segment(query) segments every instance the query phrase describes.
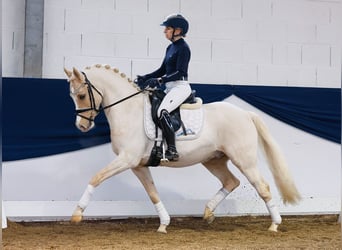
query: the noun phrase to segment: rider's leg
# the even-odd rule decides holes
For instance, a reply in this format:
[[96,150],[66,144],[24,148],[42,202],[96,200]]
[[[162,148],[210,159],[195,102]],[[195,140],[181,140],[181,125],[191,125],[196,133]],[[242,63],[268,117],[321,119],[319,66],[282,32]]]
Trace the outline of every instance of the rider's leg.
[[163,134],[167,143],[168,147],[165,153],[165,157],[169,160],[173,161],[177,161],[179,157],[175,144],[175,132],[172,125],[171,120],[169,113],[165,110],[162,110],[159,120],[159,122],[160,126],[163,131]]
[[166,95],[161,104],[158,110],[158,115],[161,128],[166,139],[168,145],[168,149],[166,151],[166,158],[173,161],[178,160],[178,154],[176,149],[175,140],[175,132],[172,125],[169,113],[173,111],[183,103],[186,98],[188,98],[191,93],[191,88],[187,81],[176,81],[174,82],[170,82],[166,83]]
[[166,83],[166,87],[165,91],[166,95],[160,105],[158,109],[158,117],[160,117],[161,113],[162,110],[166,110],[170,113],[178,107],[190,96],[191,92],[191,88],[188,82],[186,81],[172,81],[174,82],[170,82]]

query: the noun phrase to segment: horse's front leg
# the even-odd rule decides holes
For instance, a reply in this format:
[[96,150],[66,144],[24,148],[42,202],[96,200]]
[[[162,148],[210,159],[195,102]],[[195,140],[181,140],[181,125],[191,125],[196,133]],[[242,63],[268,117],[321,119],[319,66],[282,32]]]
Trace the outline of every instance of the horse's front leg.
[[83,213],[88,205],[95,188],[99,185],[105,180],[128,169],[132,168],[138,165],[139,159],[133,159],[124,154],[121,154],[117,158],[104,168],[102,169],[93,176],[89,183],[80,200],[79,201],[77,206],[73,213],[71,220],[72,222],[77,223],[81,221],[83,217]]
[[139,167],[132,169],[134,173],[142,183],[152,202],[153,203],[158,214],[160,219],[160,225],[157,231],[158,232],[163,233],[167,233],[166,228],[169,225],[170,221],[170,217],[168,213],[160,199],[159,196],[158,192],[154,184],[154,182],[151,174],[149,168],[145,167]]

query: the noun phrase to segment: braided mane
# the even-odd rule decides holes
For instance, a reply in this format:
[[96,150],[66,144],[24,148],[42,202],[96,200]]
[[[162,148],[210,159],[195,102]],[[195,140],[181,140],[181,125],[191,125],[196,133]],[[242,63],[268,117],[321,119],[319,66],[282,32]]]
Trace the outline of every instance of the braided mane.
[[120,71],[118,68],[112,68],[110,65],[106,64],[94,64],[96,65],[88,66],[84,69],[91,70],[93,68],[103,68],[110,71],[114,72],[114,73],[119,75],[120,77],[125,79],[136,88],[140,90],[140,88],[128,77],[127,77],[125,73],[121,72]]

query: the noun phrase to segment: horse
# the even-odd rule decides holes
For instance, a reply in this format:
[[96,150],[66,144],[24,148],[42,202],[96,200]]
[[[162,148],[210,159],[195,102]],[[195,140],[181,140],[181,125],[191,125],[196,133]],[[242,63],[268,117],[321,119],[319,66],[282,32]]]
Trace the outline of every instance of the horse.
[[[272,222],[268,230],[276,232],[282,221],[281,216],[270,191],[269,184],[265,181],[257,167],[257,152],[260,147],[264,154],[280,194],[284,203],[296,204],[301,198],[280,148],[270,133],[265,123],[256,113],[244,110],[227,102],[222,101],[202,104],[204,115],[202,129],[198,138],[176,142],[179,155],[179,161],[161,161],[160,166],[175,168],[185,167],[200,163],[221,182],[222,188],[205,204],[203,219],[210,223],[215,219],[214,210],[227,196],[239,186],[240,182],[228,168],[227,164],[230,160],[250,182],[264,202],[271,217]],[[144,128],[144,99],[149,96],[149,91],[140,89],[134,82],[116,68],[106,65],[98,64],[86,67],[83,72],[74,67],[70,70],[63,68],[70,86],[70,95],[74,102],[76,110],[76,127],[83,132],[87,132],[94,127],[94,119],[99,112],[103,111],[109,123],[112,149],[116,156],[114,160],[95,174],[90,180],[71,217],[71,222],[78,223],[83,220],[83,213],[90,201],[96,187],[109,178],[129,169],[136,175],[145,189],[158,214],[160,222],[157,232],[167,233],[166,229],[170,222],[170,216],[160,198],[147,164],[154,142],[146,136]]]

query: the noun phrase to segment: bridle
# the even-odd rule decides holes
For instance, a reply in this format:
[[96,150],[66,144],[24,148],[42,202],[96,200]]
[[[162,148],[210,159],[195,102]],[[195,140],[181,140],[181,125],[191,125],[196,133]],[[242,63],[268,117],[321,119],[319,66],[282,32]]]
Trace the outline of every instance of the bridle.
[[[93,122],[95,118],[98,113],[104,110],[114,106],[128,99],[145,91],[145,89],[139,91],[117,101],[113,103],[106,106],[97,108],[96,106],[93,89],[94,90],[101,96],[101,99],[103,99],[103,95],[102,94],[89,80],[84,72],[82,72],[85,78],[85,83],[84,81],[83,85],[87,86],[88,94],[89,94],[90,104],[91,106],[88,108],[76,109],[76,115],[91,122]],[[81,114],[88,111],[95,111],[96,115],[92,115],[89,117],[83,116],[85,115]]]

